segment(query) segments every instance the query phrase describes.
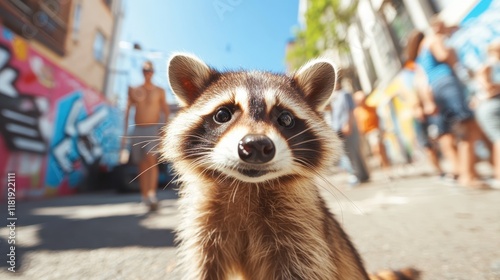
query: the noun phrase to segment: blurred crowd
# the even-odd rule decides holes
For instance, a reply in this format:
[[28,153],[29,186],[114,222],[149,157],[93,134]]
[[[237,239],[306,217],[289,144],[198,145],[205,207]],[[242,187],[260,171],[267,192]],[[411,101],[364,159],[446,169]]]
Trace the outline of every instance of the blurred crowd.
[[[414,122],[414,130],[418,143],[437,174],[441,179],[454,185],[477,189],[500,188],[500,37],[492,40],[487,49],[487,56],[479,70],[473,71],[461,64],[455,51],[448,43],[449,38],[459,27],[449,26],[437,17],[431,21],[432,31],[426,34],[416,29],[409,35],[406,48],[407,59],[405,69],[412,72],[414,78],[412,95],[410,103]],[[377,110],[366,102],[367,94],[361,91],[351,93],[340,88],[332,101],[332,112],[331,125],[344,141],[345,154],[339,164],[351,174],[349,184],[354,185],[369,180],[366,158],[369,154],[374,157],[388,179],[391,179],[391,163],[384,144],[384,131],[377,114]],[[489,161],[493,168],[493,178],[482,178],[475,169],[478,158],[476,148],[480,140],[489,151]]]

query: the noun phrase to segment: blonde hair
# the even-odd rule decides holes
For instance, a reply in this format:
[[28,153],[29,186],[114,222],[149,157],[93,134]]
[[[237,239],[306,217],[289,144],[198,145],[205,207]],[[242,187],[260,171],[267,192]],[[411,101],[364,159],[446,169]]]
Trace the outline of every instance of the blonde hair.
[[142,68],[143,70],[152,71],[154,70],[153,64],[152,62],[148,60],[149,61],[145,61],[142,66]]

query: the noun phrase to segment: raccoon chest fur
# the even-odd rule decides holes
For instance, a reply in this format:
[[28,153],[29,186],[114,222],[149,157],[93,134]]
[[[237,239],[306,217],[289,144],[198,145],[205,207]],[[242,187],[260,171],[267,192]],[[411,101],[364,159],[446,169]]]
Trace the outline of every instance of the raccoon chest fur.
[[[213,277],[206,275],[194,279],[223,279],[232,275],[242,275],[246,279],[338,279],[333,277],[338,274],[335,260],[340,258],[331,248],[337,240],[327,238],[331,233],[331,220],[321,198],[309,180],[287,179],[271,188],[252,184],[203,186],[204,189],[214,187],[200,200],[195,202],[196,198],[185,193],[186,197],[181,198],[183,213],[180,235],[182,240],[190,240],[181,244],[181,252],[188,253],[184,257],[192,262],[197,259],[205,266],[214,273]],[[201,251],[204,258],[199,259]],[[191,189],[192,185],[185,188]]]

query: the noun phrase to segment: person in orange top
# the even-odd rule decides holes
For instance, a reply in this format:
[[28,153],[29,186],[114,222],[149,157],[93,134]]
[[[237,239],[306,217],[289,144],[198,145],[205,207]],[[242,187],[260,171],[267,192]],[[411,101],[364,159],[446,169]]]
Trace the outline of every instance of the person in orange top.
[[371,151],[373,155],[379,158],[382,168],[387,169],[390,165],[390,163],[383,142],[383,134],[379,126],[379,120],[375,108],[371,107],[366,104],[366,94],[362,91],[358,91],[354,93],[353,97],[356,107],[353,113],[357,123],[358,127],[360,133],[364,136],[368,143]]

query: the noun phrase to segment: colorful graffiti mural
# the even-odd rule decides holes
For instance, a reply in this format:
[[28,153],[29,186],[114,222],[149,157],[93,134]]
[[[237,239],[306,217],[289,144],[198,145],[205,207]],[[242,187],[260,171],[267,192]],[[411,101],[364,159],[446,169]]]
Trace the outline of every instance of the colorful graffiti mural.
[[500,38],[500,0],[480,0],[468,14],[464,17],[460,23],[460,28],[450,39],[450,43],[457,51],[461,62],[468,68],[472,70],[476,70],[485,62],[487,45],[496,38]]
[[377,90],[370,95],[367,101],[370,105],[377,107],[377,112],[381,120],[385,132],[384,139],[389,157],[393,163],[403,163],[410,162],[415,152],[416,141],[413,123],[414,122],[411,107],[414,102],[415,91],[413,85],[414,71],[405,68],[401,71],[396,76],[384,90]]
[[121,114],[118,109],[109,105],[99,93],[91,89],[68,72],[62,69],[30,47],[29,43],[6,28],[0,25],[0,155],[0,176],[6,176],[7,172],[16,172],[18,197],[37,197],[48,195],[72,193],[83,180],[90,166],[96,164],[109,168],[117,164],[122,124]]

